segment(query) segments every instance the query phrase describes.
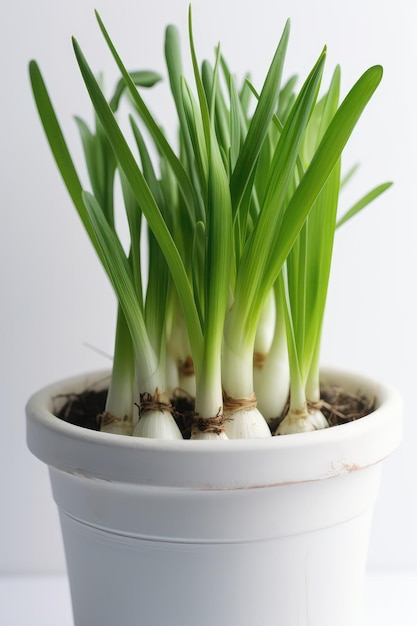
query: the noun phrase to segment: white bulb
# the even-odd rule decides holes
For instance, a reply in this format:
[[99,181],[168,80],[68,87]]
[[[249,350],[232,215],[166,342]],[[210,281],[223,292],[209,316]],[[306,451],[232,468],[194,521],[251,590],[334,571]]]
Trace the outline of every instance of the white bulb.
[[310,411],[305,410],[297,412],[290,410],[279,425],[276,432],[277,435],[294,434],[304,432],[309,432],[329,427],[329,425],[325,417],[321,411],[317,409],[314,409]]
[[143,414],[137,423],[133,432],[133,436],[164,440],[183,439],[181,432],[172,415],[169,411],[162,411],[157,410],[153,411],[148,411]]
[[257,408],[251,408],[247,410],[239,410],[226,415],[226,423],[225,427],[226,433],[229,439],[245,439],[264,438],[271,437],[271,432],[265,419]]

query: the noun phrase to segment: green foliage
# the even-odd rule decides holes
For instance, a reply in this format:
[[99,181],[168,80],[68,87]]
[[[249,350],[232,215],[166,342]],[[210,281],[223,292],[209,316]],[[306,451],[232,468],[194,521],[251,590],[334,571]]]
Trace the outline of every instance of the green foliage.
[[[247,77],[240,86],[218,47],[213,64],[206,60],[199,63],[189,11],[189,48],[193,71],[193,84],[184,77],[179,35],[175,26],[168,26],[165,35],[165,56],[169,83],[178,118],[178,148],[170,144],[140,92],[159,83],[160,76],[150,71],[128,72],[98,13],[97,20],[105,41],[121,75],[112,97],[107,100],[77,41],[73,40],[74,52],[94,110],[95,130],[77,117],[92,192],[84,191],[36,62],[30,62],[30,73],[33,92],[45,133],[67,189],[114,288],[129,331],[137,360],[149,371],[163,359],[166,325],[177,296],[185,320],[197,377],[203,387],[213,384],[214,374],[220,367],[223,340],[238,355],[253,347],[256,330],[264,303],[274,287],[287,297],[286,319],[293,384],[298,390],[317,369],[319,347],[329,278],[335,229],[388,189],[390,183],[378,186],[356,203],[337,223],[336,218],[340,191],[344,183],[341,179],[341,155],[348,140],[383,75],[379,65],[366,71],[339,106],[340,71],[337,67],[327,93],[320,96],[326,53],[324,49],[298,92],[296,76],[281,85],[290,27],[287,22],[259,94]],[[131,242],[129,256],[124,253],[114,224],[114,183],[116,175],[120,177]],[[122,131],[116,116],[122,95],[127,94],[134,112],[130,117],[133,148]],[[146,295],[143,291],[141,236],[144,221],[149,229],[149,270]]]

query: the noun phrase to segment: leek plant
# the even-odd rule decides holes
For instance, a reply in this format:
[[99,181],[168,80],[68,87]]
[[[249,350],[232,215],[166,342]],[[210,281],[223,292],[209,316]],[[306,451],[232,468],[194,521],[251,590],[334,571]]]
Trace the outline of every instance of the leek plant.
[[[80,130],[91,185],[94,195],[84,192],[38,66],[34,61],[30,63],[30,75],[36,102],[46,134],[59,169],[75,206],[102,263],[108,274],[118,296],[119,306],[117,321],[114,359],[111,380],[104,413],[100,417],[102,431],[115,433],[168,438],[181,438],[181,434],[172,416],[172,411],[165,387],[164,346],[165,312],[167,296],[168,269],[160,250],[150,239],[149,277],[146,298],[143,303],[140,261],[140,236],[141,216],[140,209],[123,175],[122,184],[131,237],[131,251],[127,260],[116,233],[114,219],[114,182],[116,167],[116,157],[98,118],[96,116],[96,133],[91,132],[85,122],[77,117],[77,123]],[[132,75],[135,84],[150,87],[159,80],[159,76],[151,72],[137,72]],[[108,104],[109,109],[116,113],[125,83],[120,80],[113,95]],[[134,420],[134,405],[135,395],[139,401],[139,410],[142,420]]]
[[[334,239],[336,228],[344,223],[391,186],[391,182],[378,186],[360,200],[337,222],[338,201],[342,185],[341,172],[341,160],[339,159],[318,195],[294,246],[288,255],[284,271],[275,288],[284,302],[283,315],[281,319],[285,320],[290,370],[290,393],[289,410],[277,430],[277,435],[325,428],[329,425],[321,411],[319,364],[320,344],[330,273]],[[296,168],[294,186],[308,168],[331,122],[337,113],[340,90],[340,68],[337,66],[328,91],[317,104],[310,118],[299,155],[299,161]]]
[[[364,109],[379,84],[383,72],[378,65],[366,71],[339,105],[339,69],[326,95],[319,97],[327,49],[323,50],[297,94],[294,77],[281,86],[290,30],[287,22],[259,94],[248,78],[239,86],[218,46],[213,63],[197,59],[190,9],[189,16],[189,48],[193,71],[193,84],[184,77],[178,31],[173,25],[166,29],[165,56],[170,87],[178,117],[178,147],[171,145],[142,96],[142,87],[154,85],[160,78],[151,72],[128,72],[100,16],[96,14],[101,32],[121,75],[113,98],[107,100],[77,41],[73,40],[75,55],[94,110],[96,129],[92,133],[84,122],[77,118],[89,172],[90,191],[83,189],[36,62],[30,64],[32,87],[40,117],[62,177],[117,296],[119,305],[112,379],[102,420],[103,430],[146,437],[177,438],[181,436],[173,418],[170,398],[181,392],[195,397],[191,439],[210,439],[271,437],[271,430],[265,418],[278,417],[291,389],[290,411],[277,432],[293,431],[294,414],[314,429],[326,425],[320,417],[311,418],[306,404],[319,408],[319,349],[340,187],[341,154]],[[130,232],[130,247],[127,255],[120,242],[114,220],[114,176],[119,175]],[[118,103],[125,92],[132,106],[130,141],[117,120]],[[141,233],[145,223],[148,231],[149,270],[146,291],[143,287]],[[366,195],[341,220],[349,219],[386,188],[387,184]],[[281,385],[272,382],[280,371]]]

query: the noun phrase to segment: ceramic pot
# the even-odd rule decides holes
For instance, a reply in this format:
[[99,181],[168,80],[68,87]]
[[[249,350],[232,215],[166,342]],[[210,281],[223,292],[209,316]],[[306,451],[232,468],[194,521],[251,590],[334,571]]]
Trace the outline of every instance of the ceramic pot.
[[401,401],[396,391],[365,378],[342,372],[326,371],[322,378],[352,391],[362,391],[377,398],[377,409],[370,415],[355,422],[316,432],[276,437],[266,440],[224,441],[157,441],[90,431],[64,422],[54,416],[54,398],[64,393],[79,392],[105,378],[103,371],[58,383],[35,394],[27,404],[27,433],[29,449],[49,466],[53,495],[59,508],[76,626],[255,626],[355,626],[359,622],[370,525],[381,474],[381,461],[397,447],[401,433]]

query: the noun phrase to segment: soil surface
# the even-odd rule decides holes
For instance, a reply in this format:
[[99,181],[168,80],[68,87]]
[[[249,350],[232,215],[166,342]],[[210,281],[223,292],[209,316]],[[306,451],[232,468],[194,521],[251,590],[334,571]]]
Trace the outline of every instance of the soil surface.
[[[358,394],[351,394],[336,386],[321,386],[321,401],[314,406],[321,409],[331,426],[335,426],[359,419],[372,412],[375,408],[375,398],[368,398]],[[71,394],[65,397],[65,404],[56,414],[58,418],[78,426],[94,430],[100,430],[99,415],[104,411],[107,391],[88,390],[81,394]],[[171,400],[174,410],[174,416],[185,440],[189,439],[193,420],[193,401],[188,397],[177,396]],[[270,422],[271,432],[275,432],[277,426],[285,414],[285,408],[283,415]],[[62,403],[63,395],[55,398]]]
[[87,390],[80,394],[70,394],[66,396],[61,395],[53,399],[57,402],[61,402],[65,397],[65,402],[62,408],[56,412],[56,416],[61,419],[72,424],[93,430],[100,430],[100,425],[98,417],[104,410],[107,394],[107,389],[99,391],[93,390]]

